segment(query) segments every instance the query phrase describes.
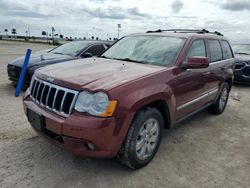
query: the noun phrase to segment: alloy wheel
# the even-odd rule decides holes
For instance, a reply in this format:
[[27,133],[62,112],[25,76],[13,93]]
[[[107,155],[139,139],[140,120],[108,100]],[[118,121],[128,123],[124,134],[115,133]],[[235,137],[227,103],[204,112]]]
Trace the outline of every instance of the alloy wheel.
[[160,130],[159,123],[156,119],[152,118],[151,118],[147,120],[140,129],[137,139],[136,144],[136,154],[138,159],[141,160],[145,160],[149,158],[152,154],[156,148],[159,137]]

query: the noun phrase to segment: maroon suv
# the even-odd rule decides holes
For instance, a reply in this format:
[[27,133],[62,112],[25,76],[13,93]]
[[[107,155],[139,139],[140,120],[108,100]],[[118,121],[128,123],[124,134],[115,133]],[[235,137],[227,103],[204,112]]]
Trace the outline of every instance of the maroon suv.
[[233,80],[234,58],[230,45],[227,40],[218,32],[211,33],[205,30],[198,31],[194,30],[158,30],[145,33],[126,36],[117,42],[99,57],[76,60],[46,67],[36,71],[30,87],[26,92],[23,99],[25,112],[34,130],[51,142],[75,154],[89,157],[108,158],[117,157],[123,164],[135,169],[146,165],[152,160],[158,149],[161,141],[161,135],[164,128],[170,128],[176,123],[206,107],[213,114],[221,114],[225,109]]

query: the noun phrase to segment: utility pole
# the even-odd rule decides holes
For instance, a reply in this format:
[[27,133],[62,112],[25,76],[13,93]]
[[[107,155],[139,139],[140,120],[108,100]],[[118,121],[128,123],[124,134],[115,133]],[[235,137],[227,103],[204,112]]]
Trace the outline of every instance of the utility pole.
[[28,25],[28,35],[30,39],[30,27]]
[[117,24],[117,33],[118,31],[117,39],[119,39],[119,35],[121,30],[121,24]]

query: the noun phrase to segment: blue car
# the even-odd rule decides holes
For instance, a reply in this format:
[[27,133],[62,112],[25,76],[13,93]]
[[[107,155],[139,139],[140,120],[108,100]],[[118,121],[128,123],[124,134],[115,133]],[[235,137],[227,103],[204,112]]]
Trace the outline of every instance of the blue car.
[[[28,67],[25,75],[24,82],[24,86],[29,86],[32,76],[34,73],[36,69],[49,65],[57,63],[61,63],[63,62],[81,58],[85,58],[95,56],[97,56],[103,53],[112,43],[108,42],[98,41],[73,41],[60,46],[55,48],[51,50],[46,51],[46,50],[35,53],[31,55]],[[23,63],[24,59],[23,55],[7,65],[8,78],[15,83],[18,81]]]

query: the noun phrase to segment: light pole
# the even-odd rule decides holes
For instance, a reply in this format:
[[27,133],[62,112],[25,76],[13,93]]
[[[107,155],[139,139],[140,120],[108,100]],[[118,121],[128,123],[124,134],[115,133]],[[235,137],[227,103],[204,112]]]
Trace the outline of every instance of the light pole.
[[117,39],[119,39],[119,35],[121,30],[121,24],[117,24],[117,33],[118,31]]
[[29,39],[30,37],[30,27],[28,25],[28,31],[27,29],[28,33]]
[[52,32],[52,40],[54,40],[54,36],[55,28],[53,27],[51,28]]

